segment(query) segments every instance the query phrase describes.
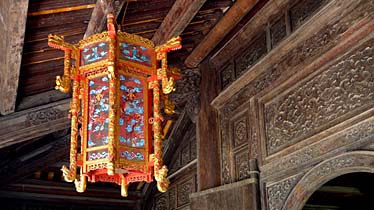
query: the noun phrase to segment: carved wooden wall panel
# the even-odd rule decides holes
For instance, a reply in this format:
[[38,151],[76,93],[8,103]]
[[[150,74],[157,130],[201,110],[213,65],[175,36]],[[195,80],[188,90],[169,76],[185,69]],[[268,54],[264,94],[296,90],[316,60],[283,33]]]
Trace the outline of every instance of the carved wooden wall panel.
[[234,158],[235,164],[234,163],[235,169],[235,180],[239,181],[250,177],[249,155],[247,147],[245,148],[241,151],[237,152],[234,154]]
[[184,166],[190,162],[196,159],[197,155],[196,152],[196,136],[195,132],[196,132],[195,126],[196,125],[192,124],[181,140],[181,143],[174,153],[172,160],[169,167],[169,174],[171,174]]
[[155,208],[153,209],[158,210],[166,210],[170,207],[168,206],[169,204],[169,198],[168,193],[161,193],[157,195],[155,199]]
[[287,178],[274,183],[267,186],[266,190],[268,202],[268,209],[270,210],[274,210],[281,209],[283,204],[286,200],[292,189],[297,183],[301,178],[302,174],[297,174],[295,175]]
[[[195,125],[191,123],[188,130],[184,134],[180,144],[173,154],[172,161],[169,165],[170,186],[166,193],[156,193],[155,199],[153,201],[153,208],[159,210],[180,210],[189,209],[189,202],[190,204],[189,195],[193,192],[197,192],[197,171],[196,160],[197,156],[196,145],[196,133]],[[185,166],[189,164],[189,167],[185,167]]]
[[234,64],[235,65],[234,61],[230,61],[232,62],[229,62],[222,68],[221,73],[220,80],[221,78],[221,88],[224,89],[234,81],[236,77],[235,68]]
[[189,204],[189,194],[195,191],[195,178],[193,177],[190,178],[184,181],[177,185],[177,207],[179,207]]
[[221,182],[226,184],[246,178],[246,174],[242,171],[249,165],[249,158],[248,152],[250,135],[249,110],[249,103],[246,103],[237,110],[236,115],[232,116],[232,118],[226,121],[221,121],[222,133],[221,133],[223,141],[222,140],[221,145],[222,171]]
[[169,208],[170,210],[177,209],[177,186],[172,186],[174,187],[170,187],[168,194],[169,194]]
[[329,0],[302,0],[304,1],[299,1],[294,5],[293,5],[289,11],[290,21],[292,29],[295,30],[300,26],[316,11]]
[[282,210],[301,210],[303,206],[309,197],[320,187],[326,182],[339,176],[345,174],[359,171],[361,172],[374,173],[374,151],[355,151],[353,152],[349,152],[330,158],[311,168],[298,182],[292,190],[284,204]]
[[269,29],[270,30],[271,42],[271,47],[273,47],[273,48],[281,41],[286,37],[287,33],[287,24],[290,24],[285,21],[289,20],[284,17],[286,16],[280,16],[278,20],[274,21],[273,25],[272,23]]
[[189,209],[189,205],[190,201],[189,199],[189,195],[197,190],[196,185],[196,165],[189,170],[185,171],[185,174],[172,179],[169,189],[166,193],[157,193],[154,200],[154,209],[161,210],[174,210]]
[[236,68],[236,77],[238,77],[242,75],[246,70],[255,64],[267,51],[266,35],[265,31],[261,34],[259,34],[257,38],[251,43],[249,48],[243,52],[239,53],[237,58],[235,58]]
[[[363,151],[373,150],[374,132],[374,12],[374,2],[366,0],[351,1],[347,0],[300,0],[296,2],[281,0],[279,9],[272,1],[262,9],[273,13],[264,24],[251,27],[264,27],[249,43],[255,43],[266,30],[266,43],[267,51],[255,60],[251,55],[253,44],[239,56],[235,56],[226,64],[216,64],[220,61],[213,61],[221,75],[221,90],[226,89],[211,103],[219,110],[221,154],[221,185],[245,179],[248,175],[251,159],[257,159],[260,166],[260,185],[262,210],[289,210],[300,197],[295,189],[316,166],[326,160],[333,159],[337,156]],[[354,168],[349,154],[345,159],[331,161],[318,169],[317,176],[324,177],[334,174],[338,176],[341,168]],[[255,16],[253,22],[260,22],[261,17]],[[364,164],[374,166],[374,162]],[[355,168],[358,172],[364,168]],[[274,15],[277,9],[279,15]]]
[[[248,70],[266,54],[277,46],[277,44],[287,36],[291,34],[291,30],[294,31],[304,23],[324,5],[332,0],[300,0],[298,1],[282,1],[281,4],[285,4],[285,9],[278,7],[278,13],[271,16],[266,24],[258,26],[262,31],[259,32],[253,40],[248,44],[246,49],[235,54],[224,66],[220,68],[221,88],[223,90],[231,83],[241,76],[245,72]],[[274,9],[270,8],[269,11],[273,12]],[[212,61],[215,63],[219,63],[219,61]],[[244,46],[238,46],[238,48],[242,48]],[[215,64],[219,66],[223,64]],[[268,31],[268,33],[264,32]]]
[[374,102],[374,75],[372,70],[374,66],[372,55],[374,55],[374,40],[370,40],[363,45],[342,57],[336,60],[332,64],[318,70],[311,78],[307,78],[297,84],[293,85],[292,90],[286,90],[284,95],[264,104],[264,113],[266,140],[266,151],[270,155],[290,145],[314,135],[314,134],[345,120],[358,112],[362,112],[373,106]]

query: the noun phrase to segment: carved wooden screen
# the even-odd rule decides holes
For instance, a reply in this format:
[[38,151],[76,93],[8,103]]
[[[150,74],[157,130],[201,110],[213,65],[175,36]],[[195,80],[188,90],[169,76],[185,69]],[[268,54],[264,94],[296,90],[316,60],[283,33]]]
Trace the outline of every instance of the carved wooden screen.
[[[232,183],[248,177],[249,159],[257,159],[260,167],[262,209],[277,210],[295,208],[297,199],[289,200],[293,196],[298,196],[295,186],[305,187],[307,191],[312,189],[299,181],[306,179],[316,180],[331,177],[356,164],[368,164],[351,160],[348,151],[363,150],[369,154],[372,149],[370,138],[373,138],[374,84],[374,64],[372,60],[374,56],[374,43],[372,14],[374,3],[370,1],[328,0],[308,0],[292,1],[282,0],[277,3],[269,2],[246,27],[247,32],[237,36],[233,41],[225,46],[226,50],[247,43],[248,48],[228,60],[223,58],[232,52],[223,50],[212,58],[212,62],[221,72],[221,88],[225,90],[213,101],[213,105],[219,110],[220,114],[222,184]],[[338,161],[334,156],[345,157]],[[314,170],[312,169],[316,164],[322,164]],[[308,171],[317,177],[309,177]],[[359,155],[352,152],[352,156]]]
[[[197,156],[196,151],[196,138],[195,131],[196,133],[195,125],[191,124],[187,132],[183,135],[183,139],[181,139],[181,143],[173,154],[172,160],[170,164],[171,183],[168,192],[164,193],[157,193],[154,200],[153,207],[154,210],[176,210],[189,209],[189,195],[197,190],[196,161]],[[190,167],[185,168],[186,165],[190,165]],[[181,172],[175,173],[180,170],[182,170]],[[173,174],[177,174],[174,177]]]

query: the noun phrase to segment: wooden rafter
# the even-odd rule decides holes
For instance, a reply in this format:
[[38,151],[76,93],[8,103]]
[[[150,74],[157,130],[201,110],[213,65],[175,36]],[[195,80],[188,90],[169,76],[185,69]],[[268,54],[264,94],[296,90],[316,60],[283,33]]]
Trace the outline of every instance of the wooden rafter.
[[171,9],[154,35],[152,41],[157,45],[163,44],[172,37],[180,35],[203,5],[206,0],[177,0],[174,4]]
[[[68,155],[69,147],[69,140],[70,134],[62,137],[58,138],[43,146],[27,153],[23,154],[16,154],[19,155],[16,159],[11,158],[9,159],[7,165],[2,167],[0,171],[0,186],[14,182],[18,181],[23,178],[32,174],[37,170],[40,170],[56,162],[64,157]],[[7,161],[5,158],[1,161]]]
[[240,21],[256,4],[260,0],[237,0],[234,4],[225,15],[204,38],[200,43],[185,60],[185,65],[188,67],[193,68],[197,67],[200,63],[219,43]]
[[126,1],[135,1],[133,0],[123,0],[109,1],[97,0],[96,6],[95,7],[93,11],[86,31],[84,37],[87,37],[94,34],[102,32],[105,29],[106,25],[106,15],[111,12],[114,12],[116,16],[117,14],[118,16],[119,12],[123,6]]

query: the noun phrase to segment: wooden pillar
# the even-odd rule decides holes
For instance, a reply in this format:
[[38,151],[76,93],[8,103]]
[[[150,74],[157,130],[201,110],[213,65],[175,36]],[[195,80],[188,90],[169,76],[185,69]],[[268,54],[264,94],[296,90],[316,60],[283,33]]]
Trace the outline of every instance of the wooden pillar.
[[28,6],[28,0],[22,0],[16,1],[8,0],[2,0],[0,3],[0,114],[4,115],[12,113],[15,111],[16,99],[21,64],[22,52],[24,40]]
[[208,58],[200,66],[201,75],[200,96],[200,111],[197,124],[197,139],[198,161],[198,191],[200,191],[221,185],[220,184],[220,172],[219,141],[218,118],[218,112],[210,104],[213,99],[218,95],[218,82],[216,70],[210,69]]

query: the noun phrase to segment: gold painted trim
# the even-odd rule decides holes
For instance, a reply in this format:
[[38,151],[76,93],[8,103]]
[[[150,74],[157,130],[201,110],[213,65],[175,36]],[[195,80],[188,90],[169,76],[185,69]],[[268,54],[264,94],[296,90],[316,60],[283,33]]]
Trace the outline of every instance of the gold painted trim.
[[79,41],[77,45],[78,45],[80,49],[81,49],[89,45],[99,42],[110,42],[110,39],[108,31],[104,31],[104,32],[98,34],[94,34],[84,39]]
[[109,62],[108,59],[104,59],[106,60],[103,60],[89,64],[84,65],[79,67],[79,70],[81,74],[85,74],[86,75],[97,70],[102,68],[106,70],[107,72],[108,62]]
[[120,41],[126,41],[135,44],[141,45],[145,47],[153,49],[155,48],[155,44],[150,40],[148,39],[135,34],[126,33],[126,32],[117,31],[117,40]]
[[89,152],[96,151],[100,150],[107,149],[108,145],[100,145],[102,146],[88,147],[87,146],[86,151]]

